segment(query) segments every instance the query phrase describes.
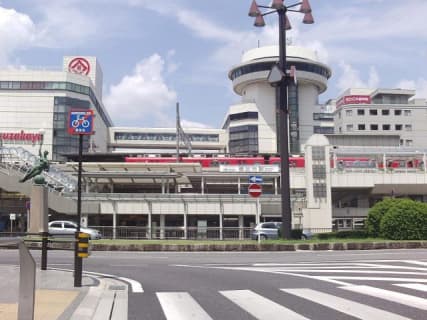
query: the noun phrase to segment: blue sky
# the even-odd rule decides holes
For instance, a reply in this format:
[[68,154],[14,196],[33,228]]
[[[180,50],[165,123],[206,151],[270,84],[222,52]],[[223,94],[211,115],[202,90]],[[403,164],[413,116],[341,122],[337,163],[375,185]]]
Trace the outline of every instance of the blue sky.
[[[227,75],[229,68],[239,63],[243,52],[257,46],[258,41],[263,45],[278,44],[277,15],[266,17],[267,27],[253,28],[253,19],[247,16],[251,0],[161,0],[0,0],[0,67],[62,66],[63,55],[85,55],[96,56],[102,65],[104,76],[104,103],[116,126],[157,127],[174,126],[175,102],[180,101],[181,116],[184,126],[219,128],[229,106],[241,100],[233,91]],[[427,41],[426,0],[310,0],[316,24],[303,26],[301,14],[289,14],[293,29],[287,33],[293,44],[309,47],[317,51],[319,58],[332,68],[333,74],[327,91],[320,96],[320,103],[335,97],[348,87],[408,88],[417,90],[417,97],[427,98]],[[270,2],[258,0],[259,5]],[[286,0],[287,5],[296,3]]]

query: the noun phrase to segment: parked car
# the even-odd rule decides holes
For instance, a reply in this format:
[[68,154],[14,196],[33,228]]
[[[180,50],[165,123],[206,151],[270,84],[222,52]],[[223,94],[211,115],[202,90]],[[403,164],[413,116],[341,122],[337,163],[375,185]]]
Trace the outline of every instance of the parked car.
[[[251,237],[253,240],[257,240],[259,236],[262,240],[268,239],[278,239],[279,237],[279,229],[281,228],[282,222],[264,222],[257,225],[252,232]],[[311,232],[307,230],[303,230],[301,238],[304,239],[310,239],[312,236]]]
[[[74,236],[77,229],[77,225],[75,222],[69,221],[52,221],[48,223],[48,232],[53,236],[61,236],[65,237],[70,236]],[[80,230],[81,232],[89,234],[91,240],[95,240],[100,239],[102,238],[101,234],[98,230],[90,228],[81,227]]]

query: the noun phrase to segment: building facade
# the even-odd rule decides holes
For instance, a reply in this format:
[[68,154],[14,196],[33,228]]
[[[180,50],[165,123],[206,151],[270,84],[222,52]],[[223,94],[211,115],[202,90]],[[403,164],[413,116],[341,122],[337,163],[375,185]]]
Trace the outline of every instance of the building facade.
[[64,161],[67,154],[78,153],[78,137],[68,135],[68,112],[73,109],[93,109],[95,114],[94,126],[95,134],[84,139],[84,151],[107,152],[108,128],[112,126],[112,122],[102,103],[102,72],[96,57],[64,57],[62,70],[57,71],[45,70],[23,69],[16,70],[12,69],[0,70],[0,131],[2,144],[6,146],[25,145],[25,149],[37,155],[40,144],[43,144],[43,149],[49,151],[49,157],[54,160]]
[[395,89],[349,89],[337,99],[336,108],[334,113],[335,123],[335,133],[342,135],[355,136],[399,136],[399,145],[403,147],[425,149],[427,149],[427,143],[425,129],[425,125],[427,122],[427,104],[425,99],[411,99],[415,94],[415,90]]

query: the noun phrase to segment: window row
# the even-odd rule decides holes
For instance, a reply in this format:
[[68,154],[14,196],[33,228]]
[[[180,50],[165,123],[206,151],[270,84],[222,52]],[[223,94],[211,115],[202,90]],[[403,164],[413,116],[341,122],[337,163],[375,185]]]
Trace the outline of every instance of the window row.
[[[388,109],[380,109],[382,110],[374,109],[367,109],[369,110],[363,109],[357,109],[356,114],[358,115],[356,116],[361,116],[368,115],[375,116],[380,114],[386,116],[391,115],[392,113],[396,116],[401,116],[402,114],[405,116],[411,116],[412,113],[411,110],[406,110],[396,109],[392,110]],[[353,115],[354,111],[350,109],[345,111],[345,115],[348,117]],[[339,112],[339,117],[341,117],[341,112]]]
[[[403,124],[395,124],[394,126],[394,130],[398,131],[402,131],[404,127],[405,131],[412,131],[412,125],[410,124],[401,125]],[[387,131],[392,130],[392,125],[388,124],[382,124],[381,127],[383,131]],[[369,129],[374,131],[378,131],[380,127],[380,125],[376,124],[369,124]],[[368,130],[368,125],[364,124],[358,124],[357,126],[357,130]],[[346,127],[346,131],[353,131],[354,129],[354,125],[349,123]],[[340,127],[340,131],[341,133],[341,129]]]
[[[165,133],[161,134],[155,133],[140,133],[120,132],[116,132],[114,136],[116,140],[137,140],[160,141],[176,141],[176,133]],[[187,134],[190,140],[196,142],[219,142],[219,134]]]

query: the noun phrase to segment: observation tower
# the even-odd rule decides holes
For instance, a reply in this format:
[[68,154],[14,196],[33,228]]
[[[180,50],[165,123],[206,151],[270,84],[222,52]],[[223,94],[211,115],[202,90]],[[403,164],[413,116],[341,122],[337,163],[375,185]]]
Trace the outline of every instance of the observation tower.
[[[230,106],[222,127],[227,130],[229,137],[229,152],[235,154],[271,154],[278,153],[278,114],[276,110],[276,89],[266,80],[273,66],[278,63],[279,55],[279,46],[267,46],[249,50],[243,54],[241,63],[231,68],[228,75],[233,85],[233,90],[242,97],[241,103]],[[302,146],[314,132],[314,126],[316,122],[313,118],[313,113],[319,111],[318,96],[327,89],[327,82],[331,75],[331,69],[326,65],[320,62],[315,52],[309,49],[295,46],[287,46],[287,66],[288,72],[291,66],[295,66],[297,82],[290,81],[288,87],[289,129],[290,154],[301,154]]]

